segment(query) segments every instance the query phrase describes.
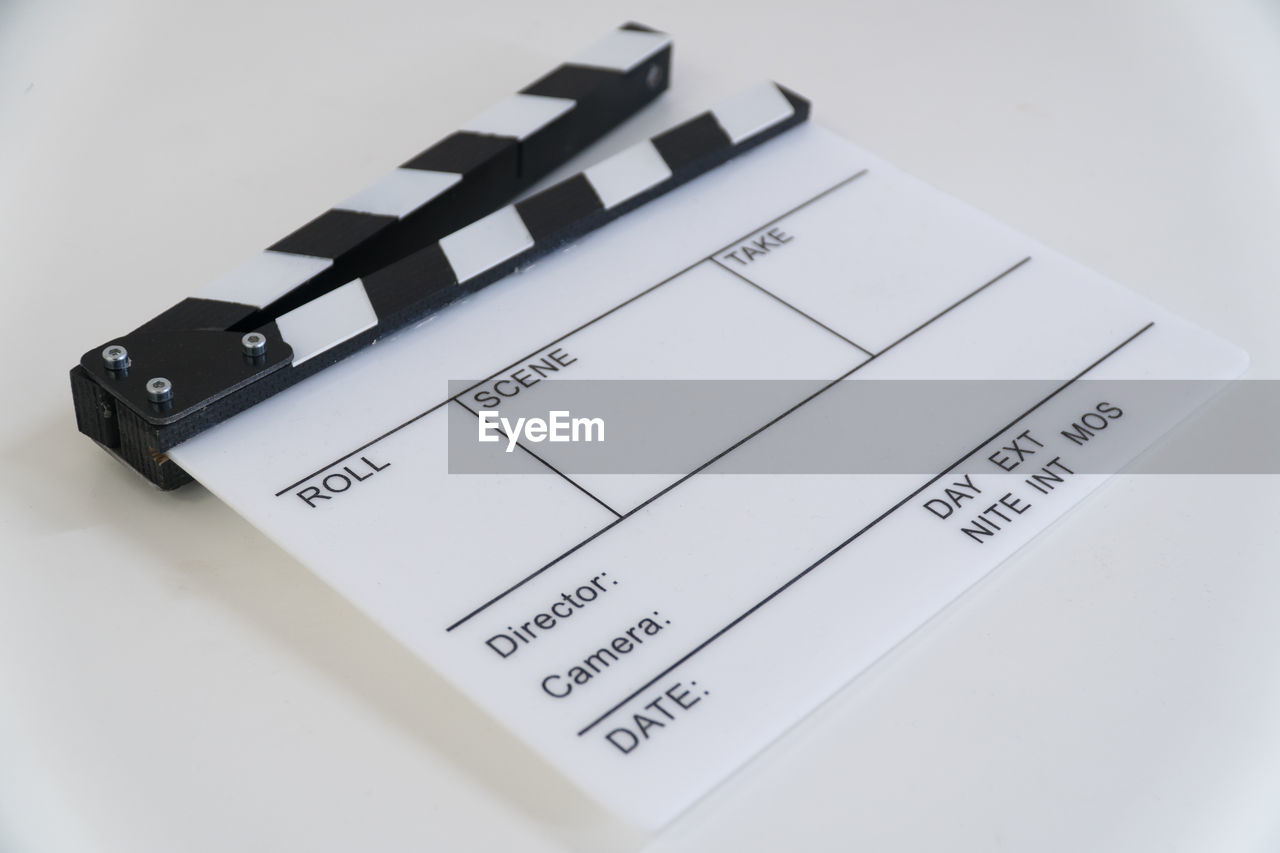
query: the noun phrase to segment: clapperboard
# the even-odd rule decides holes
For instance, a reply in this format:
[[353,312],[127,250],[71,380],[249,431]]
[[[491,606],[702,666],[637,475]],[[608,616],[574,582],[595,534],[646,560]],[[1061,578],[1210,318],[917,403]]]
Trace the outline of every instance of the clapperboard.
[[[672,48],[667,35],[629,24],[165,313],[88,351],[70,374],[78,428],[164,490],[198,479],[614,812],[648,827],[668,822],[1062,514],[1246,366],[1240,350],[921,183],[809,121],[808,101],[769,82],[532,195],[533,185],[666,89]],[[569,447],[496,426],[494,442],[480,442],[491,409],[530,419],[571,387],[574,408],[633,412],[621,422],[596,417],[617,436],[663,437],[635,470],[584,467]],[[959,413],[934,400],[916,411],[866,391],[932,384],[982,402]],[[1134,399],[1121,382],[1194,379],[1159,400]],[[882,471],[849,468],[849,448],[898,453]],[[655,386],[693,395],[667,404]],[[800,449],[804,464],[778,465]]]

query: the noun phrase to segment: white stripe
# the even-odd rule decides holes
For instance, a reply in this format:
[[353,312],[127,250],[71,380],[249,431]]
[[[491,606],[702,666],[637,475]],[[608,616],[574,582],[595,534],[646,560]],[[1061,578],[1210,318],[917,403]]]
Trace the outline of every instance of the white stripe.
[[523,94],[518,94],[509,97],[467,123],[460,129],[477,133],[506,136],[524,139],[551,122],[575,106],[576,100]]
[[356,279],[281,316],[276,322],[282,337],[294,349],[292,364],[297,365],[376,325],[377,317],[361,280]]
[[507,206],[440,240],[440,245],[459,282],[468,280],[534,245],[531,234],[513,206]]
[[792,116],[794,108],[774,83],[763,83],[713,108],[712,114],[734,144]]
[[570,60],[570,64],[603,68],[624,72],[628,72],[648,59],[671,43],[671,39],[667,34],[628,30],[618,30],[601,40]]
[[242,303],[258,307],[264,307],[291,290],[331,266],[332,260],[313,256],[278,252],[268,250],[213,281],[195,295],[200,298]]
[[426,170],[398,168],[367,188],[336,205],[336,209],[391,216],[401,218],[413,212],[460,181],[462,176],[458,174]]
[[671,170],[650,141],[646,140],[628,148],[585,170],[584,174],[607,209],[637,195],[671,176]]

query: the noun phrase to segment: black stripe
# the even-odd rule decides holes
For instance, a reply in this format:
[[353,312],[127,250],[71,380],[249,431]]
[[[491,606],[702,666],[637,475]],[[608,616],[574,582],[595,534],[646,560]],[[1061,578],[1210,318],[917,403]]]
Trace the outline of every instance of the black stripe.
[[525,89],[524,94],[559,97],[574,101],[575,107],[529,136],[520,144],[520,174],[530,180],[535,180],[562,164],[570,154],[583,149],[667,88],[671,50],[668,44],[626,72],[565,64]]
[[505,161],[509,167],[504,170],[513,176],[517,174],[518,143],[514,138],[461,131],[452,134],[403,164],[403,168],[446,172],[467,175],[485,165],[499,166]]
[[605,209],[603,204],[584,175],[578,174],[516,204],[515,208],[535,241],[540,242],[578,224],[582,220]]
[[365,289],[381,325],[393,327],[408,321],[408,312],[416,316],[421,315],[425,300],[453,289],[457,283],[456,276],[439,244],[435,243],[363,278]]
[[651,33],[661,33],[661,31],[651,28],[643,24],[636,22],[627,22],[618,29]]
[[396,217],[334,209],[328,211],[300,228],[269,248],[276,251],[333,259],[338,258],[379,232],[398,221]]
[[775,87],[779,90],[791,105],[796,115],[800,120],[804,120],[808,118],[810,113],[811,105],[810,101],[782,85],[775,83]]
[[565,64],[520,91],[524,94],[570,99],[577,101],[583,101],[608,91],[610,87],[615,86],[622,75],[619,71],[593,67]]
[[673,172],[677,172],[689,165],[726,149],[733,148],[729,138],[709,111],[653,138],[652,142]]
[[240,303],[194,297],[189,297],[153,318],[135,331],[198,330],[222,330],[258,310],[253,306]]

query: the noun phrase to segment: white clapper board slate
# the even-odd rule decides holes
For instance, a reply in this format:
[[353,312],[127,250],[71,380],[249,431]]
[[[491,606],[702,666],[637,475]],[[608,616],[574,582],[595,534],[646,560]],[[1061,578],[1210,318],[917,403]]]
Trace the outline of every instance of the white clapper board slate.
[[[1051,492],[1021,495],[1032,507],[980,545],[920,506],[949,480],[967,475],[990,494],[1016,493],[1021,481],[986,462],[989,452],[1028,428],[1049,436],[1096,403],[1075,379],[1228,379],[1245,370],[1242,351],[919,182],[818,126],[802,126],[175,449],[179,464],[444,675],[603,805],[637,824],[654,828],[676,816],[1104,481],[1103,473],[1065,477]],[[505,455],[506,474],[449,474],[446,448],[451,380],[497,378],[556,348],[574,360],[563,376],[578,379],[1060,379],[1052,395],[1010,401],[982,430],[957,432],[940,416],[930,454],[938,475],[718,474],[716,462],[689,476],[549,476],[529,454]],[[660,628],[561,697],[542,687],[647,619]],[[1181,409],[1126,413],[1123,429],[1149,444],[1203,401],[1189,398]],[[792,239],[737,275],[726,268],[725,253],[773,228]],[[533,640],[503,658],[485,640],[536,619]],[[298,495],[334,473],[340,493],[309,503]],[[822,414],[821,395],[778,421],[791,426]],[[1059,439],[1044,442],[1065,462],[1090,451]],[[768,435],[767,418],[737,426],[741,435]]]

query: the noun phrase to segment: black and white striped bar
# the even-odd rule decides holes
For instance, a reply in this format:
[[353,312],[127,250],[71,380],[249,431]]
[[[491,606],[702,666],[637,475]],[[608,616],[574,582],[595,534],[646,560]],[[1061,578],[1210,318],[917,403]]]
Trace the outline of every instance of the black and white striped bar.
[[[88,352],[71,376],[80,429],[107,446],[164,489],[183,484],[185,475],[162,454],[169,448],[296,383],[374,342],[515,271],[518,267],[613,220],[808,119],[809,102],[776,84],[766,83],[517,203],[498,209],[384,267],[345,282],[246,331],[260,332],[267,341],[265,358],[240,358],[238,333],[193,329],[186,304],[198,301],[216,307],[229,305],[223,300],[188,300],[166,313],[166,326],[124,340],[131,353],[150,365],[136,382],[119,376],[105,378],[100,349]],[[121,391],[157,374],[172,380],[173,399],[160,405]],[[108,388],[118,403],[114,421],[84,423],[83,413],[103,404]],[[238,347],[220,355],[230,333]]]
[[465,225],[480,214],[513,197],[633,113],[668,86],[671,38],[637,24],[627,24],[526,88],[465,123],[460,130],[412,158],[408,162],[269,247],[265,252],[214,281],[196,296],[201,299],[247,306],[244,315],[260,320],[280,314],[271,306],[299,304],[364,272],[383,266],[404,255],[403,247],[423,245]]
[[807,102],[773,83],[765,83],[656,137],[627,149],[577,175],[514,204],[505,206],[393,265],[347,284],[318,301],[277,318],[280,335],[294,348],[294,367],[371,330],[380,335],[394,331],[510,273],[514,269],[617,217],[646,200],[669,190],[807,117]]
[[[128,346],[132,370],[105,370],[100,346],[87,352],[70,376],[78,428],[161,487],[172,488],[190,479],[163,455],[167,448],[252,404],[254,394],[275,393],[262,379],[295,360],[273,320],[290,313],[284,327],[301,344],[301,357],[324,350],[308,346],[314,335],[296,328],[319,329],[341,309],[359,310],[347,282],[387,265],[473,221],[520,194],[543,176],[639,110],[668,87],[671,52],[670,37],[638,24],[627,24],[374,183],[269,247],[266,251],[110,344]],[[226,354],[239,352],[241,334],[253,330],[266,334],[266,357],[240,363],[227,361]],[[159,374],[173,380],[173,397],[161,408],[152,407],[144,383]],[[219,398],[252,383],[252,394],[241,394],[234,405],[218,404]],[[183,352],[185,376],[165,358]],[[207,357],[207,364],[195,364],[197,353]]]

